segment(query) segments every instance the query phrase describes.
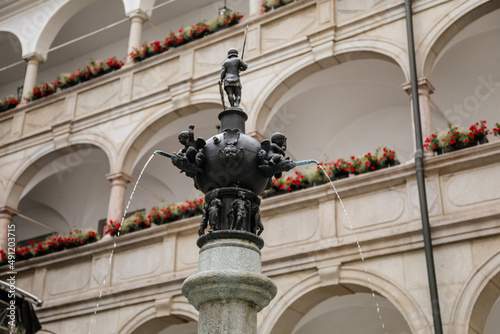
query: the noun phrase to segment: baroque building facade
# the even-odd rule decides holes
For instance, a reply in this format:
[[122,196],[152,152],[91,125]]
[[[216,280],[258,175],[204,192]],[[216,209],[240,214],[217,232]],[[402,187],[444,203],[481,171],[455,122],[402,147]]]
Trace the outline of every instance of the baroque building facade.
[[[408,93],[410,77],[404,5],[403,0],[298,0],[262,14],[260,0],[197,1],[121,0],[78,0],[20,1],[0,0],[0,96],[19,93],[25,98],[36,83],[53,81],[60,73],[73,71],[90,59],[121,58],[127,63],[121,69],[0,113],[0,248],[6,249],[7,226],[14,223],[17,240],[27,240],[56,231],[68,233],[74,228],[99,228],[99,221],[119,220],[141,170],[156,148],[170,153],[179,150],[178,133],[194,123],[196,135],[206,138],[217,133],[218,115],[222,108],[217,82],[228,48],[240,48],[248,25],[245,61],[250,65],[241,77],[243,88],[241,106],[249,116],[245,132],[260,140],[279,130],[288,136],[288,154],[296,160],[314,159],[323,161],[359,155],[383,146],[396,150],[401,165],[335,181],[342,203],[329,183],[262,200],[261,212],[264,225],[263,272],[278,285],[278,295],[258,316],[259,333],[432,333],[433,329],[413,156],[415,148],[411,105]],[[196,333],[198,315],[179,290],[184,279],[197,271],[198,251],[196,244],[199,216],[16,263],[16,285],[44,299],[43,306],[35,309],[44,328],[55,333]],[[490,135],[490,143],[425,158],[426,183],[443,329],[448,334],[496,333],[500,325],[500,142]],[[500,1],[489,0],[415,0],[413,7],[419,97],[424,138],[450,124],[467,127],[483,119],[491,126],[500,120]],[[166,159],[154,157],[144,172],[128,211],[148,209],[161,202],[177,202],[202,196]],[[215,16],[224,5],[245,15],[241,23],[134,64],[126,55],[145,41],[164,40],[169,32]],[[0,276],[5,278],[8,270],[0,267]]]

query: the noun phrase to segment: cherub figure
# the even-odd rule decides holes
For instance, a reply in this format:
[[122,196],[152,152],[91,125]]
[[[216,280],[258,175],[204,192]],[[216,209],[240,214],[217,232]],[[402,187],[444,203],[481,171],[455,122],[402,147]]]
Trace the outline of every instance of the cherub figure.
[[206,143],[204,139],[199,137],[194,141],[194,125],[190,125],[188,130],[182,131],[178,136],[179,142],[185,146],[176,154],[171,158],[174,165],[186,173],[187,176],[194,178],[197,173],[202,171],[202,165],[204,164],[205,158],[204,154],[201,151],[205,146]]
[[189,163],[196,164],[197,166],[201,166],[204,160],[203,154],[199,151],[204,147],[206,143],[204,139],[199,137],[194,141],[194,125],[189,125],[189,130],[182,131],[178,136],[179,142],[185,146],[179,151],[178,155],[182,155],[186,157]]
[[287,138],[284,134],[277,132],[271,136],[271,141],[265,140],[261,142],[261,149],[258,154],[261,164],[258,166],[262,169],[270,176],[274,175],[277,178],[281,177],[282,171],[289,170],[290,168],[288,165],[291,161],[289,157],[285,154],[286,148],[286,142]]

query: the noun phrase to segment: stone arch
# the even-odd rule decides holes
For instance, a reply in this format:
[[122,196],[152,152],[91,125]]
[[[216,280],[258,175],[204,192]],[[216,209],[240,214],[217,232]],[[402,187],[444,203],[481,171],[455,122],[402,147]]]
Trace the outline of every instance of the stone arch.
[[68,0],[61,7],[51,10],[41,11],[48,16],[45,23],[41,28],[38,37],[34,42],[33,50],[27,52],[35,52],[45,57],[47,56],[47,50],[49,50],[52,43],[60,30],[71,17],[96,0]]
[[91,147],[97,148],[103,151],[106,155],[110,164],[111,164],[112,148],[110,142],[105,140],[101,137],[96,135],[94,138],[100,138],[97,140],[90,140],[88,133],[85,137],[81,136],[75,136],[68,145],[55,149],[52,142],[39,149],[17,169],[15,174],[11,177],[11,185],[6,187],[7,198],[5,205],[13,208],[17,208],[21,196],[25,187],[32,178],[40,169],[48,164],[55,159],[65,154],[75,152],[75,150],[84,149]]
[[457,299],[452,312],[452,316],[450,320],[450,332],[458,334],[482,333],[489,313],[483,311],[486,310],[491,310],[495,302],[500,296],[500,251],[498,251],[483,263],[468,280]]
[[302,79],[315,73],[323,69],[353,60],[364,59],[377,59],[387,61],[396,64],[402,71],[406,80],[409,80],[409,71],[405,62],[406,50],[395,44],[387,41],[370,38],[362,38],[355,41],[344,42],[340,42],[335,45],[334,55],[329,59],[323,59],[320,65],[310,54],[304,55],[289,66],[282,72],[276,75],[268,84],[262,98],[255,103],[249,114],[249,128],[253,130],[259,130],[264,128],[267,120],[271,117],[271,113],[276,104],[288,89],[292,87]]
[[2,27],[0,30],[0,35],[5,35],[11,44],[15,44],[13,43],[19,44],[19,46],[21,49],[21,50],[20,54],[23,54],[22,50],[23,48],[23,44],[22,46],[20,35],[19,37],[19,32],[9,27]]
[[141,332],[143,326],[151,326],[152,328],[166,324],[170,325],[184,323],[191,321],[198,321],[198,314],[188,302],[184,300],[177,300],[174,298],[171,302],[169,311],[160,316],[156,305],[147,306],[136,313],[136,316],[132,317],[130,322],[127,323],[117,332],[121,334],[136,334]]
[[334,269],[328,268],[319,270],[307,276],[298,282],[288,290],[277,300],[272,302],[269,313],[259,329],[261,333],[285,334],[291,332],[300,320],[300,314],[305,314],[320,302],[332,297],[364,292],[370,293],[374,291],[391,302],[402,315],[408,324],[412,332],[420,334],[428,333],[431,329],[423,312],[414,299],[401,288],[388,279],[374,273],[355,268],[344,267]]
[[89,144],[93,145],[103,150],[107,157],[109,162],[110,167],[110,171],[114,170],[118,163],[118,157],[116,151],[117,151],[114,142],[108,137],[102,134],[102,132],[87,132],[81,133],[72,134],[69,140],[68,145],[72,145]]
[[[195,113],[207,108],[220,107],[220,97],[214,94],[199,97],[193,97],[190,104],[175,108],[174,104],[170,102],[153,109],[147,117],[147,121],[142,123],[134,129],[120,150],[121,155],[118,159],[119,163],[114,171],[122,171],[126,173],[131,173],[134,167],[134,164],[139,154],[141,149],[152,136],[160,129],[170,123],[185,116]],[[183,130],[179,128],[179,132]]]
[[22,61],[23,47],[21,39],[18,35],[20,33],[8,27],[4,28],[0,28],[0,48],[2,51],[2,56],[0,59],[0,69],[17,63],[17,65],[0,72],[0,86],[3,92],[0,92],[0,96],[11,95],[16,95],[16,90],[23,78],[24,71],[22,70],[25,65],[24,62],[18,63]]
[[20,46],[21,50],[21,55],[24,55],[28,53],[27,51],[29,48],[29,43],[30,41],[25,38],[23,38],[23,34],[20,28],[15,27],[11,26],[1,26],[0,29],[0,33],[4,33],[8,34],[13,35],[18,42]]
[[446,15],[439,21],[416,48],[421,51],[417,55],[417,68],[418,76],[430,78],[437,59],[440,53],[450,40],[468,25],[479,18],[495,10],[500,8],[500,2],[496,1],[490,1],[483,3],[476,1],[467,1],[458,5],[454,10],[455,15]]

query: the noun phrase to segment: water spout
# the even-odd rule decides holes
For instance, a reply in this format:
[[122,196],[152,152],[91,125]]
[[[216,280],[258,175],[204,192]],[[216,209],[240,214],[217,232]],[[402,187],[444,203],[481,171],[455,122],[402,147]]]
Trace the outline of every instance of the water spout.
[[171,159],[175,156],[172,154],[170,154],[160,150],[155,150],[154,153],[154,155],[158,154]]
[[306,160],[295,162],[295,166],[299,166],[313,163],[317,165],[319,165],[319,162],[316,160],[312,160],[312,159],[310,160]]

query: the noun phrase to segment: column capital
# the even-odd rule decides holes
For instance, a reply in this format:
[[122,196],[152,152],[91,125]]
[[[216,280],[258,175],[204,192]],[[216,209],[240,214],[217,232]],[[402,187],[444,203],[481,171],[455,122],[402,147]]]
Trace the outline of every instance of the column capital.
[[132,177],[125,173],[121,172],[114,172],[116,173],[112,173],[106,174],[106,178],[107,180],[112,182],[112,185],[116,184],[120,184],[124,186],[129,183],[133,181]]
[[23,56],[23,59],[27,62],[29,63],[30,62],[36,61],[38,65],[39,64],[44,63],[46,60],[47,59],[38,53],[34,52],[28,54]]
[[9,215],[11,217],[17,215],[19,212],[16,210],[12,208],[7,206],[2,206],[4,207],[0,207],[0,215]]
[[149,20],[150,16],[150,15],[141,9],[137,9],[127,13],[127,16],[131,21],[138,18],[142,20],[142,22]]
[[[429,95],[433,93],[435,89],[428,79],[424,77],[418,80],[418,86],[419,94],[425,94]],[[403,89],[405,90],[408,95],[411,95],[411,82],[407,82],[407,83],[402,84]]]

